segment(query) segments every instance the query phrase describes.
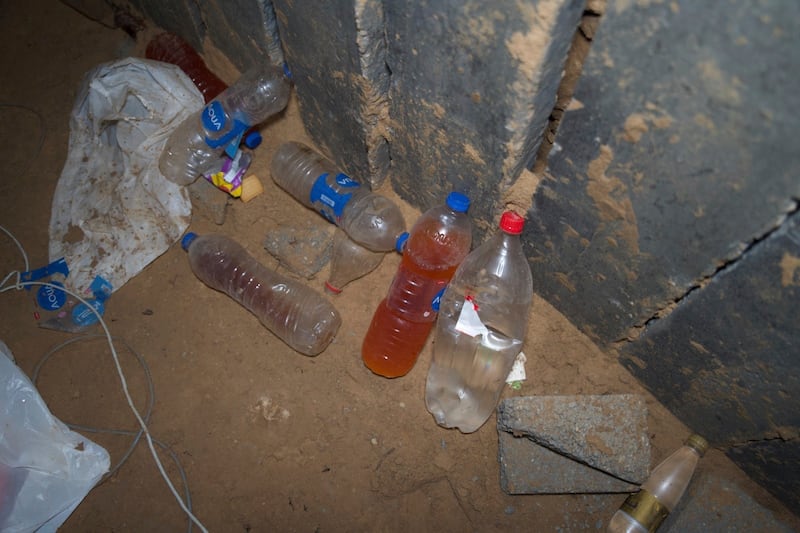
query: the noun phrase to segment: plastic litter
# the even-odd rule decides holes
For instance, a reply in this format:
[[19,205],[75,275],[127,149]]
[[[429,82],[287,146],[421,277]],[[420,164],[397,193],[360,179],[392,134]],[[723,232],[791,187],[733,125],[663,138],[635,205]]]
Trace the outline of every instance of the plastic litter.
[[116,290],[169,248],[187,228],[191,217],[191,203],[186,189],[165,180],[158,169],[157,162],[167,138],[180,122],[202,106],[202,96],[188,77],[175,65],[136,58],[127,58],[98,66],[85,75],[71,114],[68,156],[54,193],[49,231],[49,255],[51,261],[64,257],[71,271],[65,285],[79,294],[85,294],[96,277],[101,276]]
[[32,382],[14,363],[12,353],[4,343],[0,341],[0,442],[0,531],[6,533],[55,532],[109,469],[111,461],[106,450],[90,440],[73,431],[51,414]]

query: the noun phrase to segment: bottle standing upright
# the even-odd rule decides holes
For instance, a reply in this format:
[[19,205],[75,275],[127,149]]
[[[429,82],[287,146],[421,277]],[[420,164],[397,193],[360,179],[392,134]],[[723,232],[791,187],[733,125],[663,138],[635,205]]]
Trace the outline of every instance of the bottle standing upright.
[[469,206],[469,198],[458,192],[448,194],[445,204],[428,210],[415,223],[406,241],[397,245],[403,256],[386,297],[377,307],[362,345],[362,358],[366,366],[376,374],[390,378],[402,376],[409,372],[414,365],[426,341],[435,321],[440,296],[458,266],[467,255],[471,247],[472,227],[466,212]]
[[260,64],[244,73],[236,82],[221,93],[202,109],[186,118],[169,136],[159,160],[159,169],[166,179],[180,185],[189,185],[212,166],[225,153],[232,159],[235,155],[242,137],[247,130],[283,110],[288,102],[291,86],[286,70],[269,64]]
[[439,425],[450,428],[456,427],[465,433],[473,432],[484,424],[496,407],[506,379],[523,344],[532,296],[532,275],[519,238],[524,225],[524,218],[508,210],[502,215],[498,232],[469,254],[456,271],[442,298],[435,333],[432,361],[427,375],[425,398],[427,408]]
[[708,444],[706,439],[694,433],[688,437],[684,445],[674,452],[656,467],[642,486],[640,491],[629,496],[611,519],[607,531],[611,533],[654,533],[681,499],[689,484],[700,459],[707,452]]
[[399,208],[389,199],[371,191],[339,170],[334,163],[304,144],[296,142],[287,142],[279,146],[271,162],[271,175],[276,184],[305,206],[317,211],[330,222],[343,229],[350,238],[359,244],[375,252],[386,252],[395,248],[397,239],[405,230],[405,223]]
[[193,233],[187,233],[182,240],[182,247],[187,251],[191,269],[200,280],[210,287],[228,295],[256,316],[263,325],[292,348],[305,355],[314,356],[323,351],[335,336],[341,323],[340,315],[325,297],[305,285],[283,276],[261,264],[235,241],[224,235],[218,234],[197,235]]

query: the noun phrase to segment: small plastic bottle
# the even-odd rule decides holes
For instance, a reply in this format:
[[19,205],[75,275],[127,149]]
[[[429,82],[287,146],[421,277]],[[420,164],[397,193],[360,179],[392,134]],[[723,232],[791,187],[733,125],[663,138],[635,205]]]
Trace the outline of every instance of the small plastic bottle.
[[406,241],[399,240],[398,249],[404,254],[386,297],[377,307],[362,345],[362,358],[366,366],[376,374],[389,378],[403,376],[411,370],[424,346],[435,321],[439,298],[459,265],[470,251],[472,235],[472,225],[466,214],[470,200],[463,194],[453,192],[447,197],[446,204],[429,209],[415,223]]
[[360,245],[351,239],[347,235],[341,228],[337,228],[334,235],[330,264],[330,272],[325,285],[327,291],[331,294],[339,294],[347,284],[366,275],[377,267],[385,256],[385,252],[374,252]]
[[232,85],[215,98],[201,110],[190,116],[173,131],[167,140],[159,161],[159,169],[166,179],[180,185],[189,185],[212,166],[225,153],[234,157],[242,136],[249,129],[284,109],[288,101],[291,85],[284,69],[267,64],[262,64],[246,72]]
[[499,231],[470,253],[456,271],[441,300],[434,341],[432,361],[427,376],[425,398],[427,408],[439,425],[470,433],[481,427],[495,410],[509,373],[524,341],[532,297],[532,274],[519,237],[525,224],[522,216],[507,210],[501,217]]
[[211,288],[224,292],[255,315],[266,328],[295,350],[309,356],[316,356],[325,349],[334,337],[341,323],[340,315],[325,297],[307,286],[279,274],[262,265],[239,244],[225,235],[217,234],[198,235],[187,232],[182,241],[182,247],[187,251],[191,268],[197,277]]
[[395,248],[397,238],[405,231],[405,223],[399,208],[388,198],[374,193],[342,172],[329,160],[307,146],[297,142],[286,142],[279,147],[271,161],[271,171],[273,179],[279,186],[304,205],[317,211],[330,222],[343,229],[352,240],[373,251],[386,252]]
[[642,486],[640,491],[629,496],[611,519],[607,531],[611,533],[654,533],[678,503],[688,486],[700,459],[707,451],[708,443],[702,436],[694,434],[689,436],[684,445],[674,452],[656,467]]
[[157,35],[148,43],[145,53],[146,58],[173,64],[178,66],[191,79],[201,92],[207,104],[227,88],[227,84],[212,72],[207,66],[202,58],[186,40],[175,34],[165,32]]

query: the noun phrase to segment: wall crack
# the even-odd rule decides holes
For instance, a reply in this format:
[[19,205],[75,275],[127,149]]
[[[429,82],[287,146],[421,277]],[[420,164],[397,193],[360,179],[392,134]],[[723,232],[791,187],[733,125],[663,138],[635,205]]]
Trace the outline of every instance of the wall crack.
[[630,328],[625,337],[617,340],[614,345],[618,348],[625,344],[635,341],[656,321],[667,317],[679,306],[683,304],[692,294],[703,289],[718,276],[733,268],[743,259],[762,243],[774,235],[792,217],[800,213],[800,198],[791,198],[792,205],[789,210],[780,217],[773,226],[760,235],[755,237],[745,244],[740,252],[734,256],[720,263],[712,273],[702,278],[687,288],[684,293],[671,300],[665,305],[655,311],[650,317]]

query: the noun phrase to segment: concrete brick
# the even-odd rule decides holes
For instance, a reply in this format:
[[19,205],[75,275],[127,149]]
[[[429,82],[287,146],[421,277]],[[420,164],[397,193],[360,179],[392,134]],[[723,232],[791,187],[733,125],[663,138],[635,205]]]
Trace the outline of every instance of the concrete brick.
[[704,287],[685,298],[669,316],[650,323],[638,342],[624,348],[620,358],[624,365],[659,398],[661,402],[689,426],[702,432],[710,441],[723,445],[730,457],[768,489],[782,494],[785,503],[800,513],[800,467],[798,441],[800,417],[796,398],[800,397],[797,354],[800,338],[797,309],[800,298],[800,216],[800,211],[787,218],[776,231],[747,250],[741,258],[716,274]]
[[379,163],[381,156],[377,152],[388,150],[379,132],[389,76],[381,49],[384,29],[380,2],[357,2],[346,0],[292,2],[284,0],[275,0],[274,6],[286,58],[292,72],[301,113],[306,131],[320,150],[359,182],[377,185],[385,176],[386,166]]
[[571,494],[631,492],[638,490],[638,485],[627,482],[549,449],[536,443],[528,437],[516,437],[511,433],[499,431],[498,461],[500,465],[500,481],[501,489],[508,494]]
[[231,197],[226,193],[217,188],[205,179],[200,178],[188,186],[188,190],[192,204],[194,215],[199,215],[204,216],[212,220],[215,224],[220,225],[224,224],[226,218],[228,206],[230,205]]
[[503,400],[497,409],[497,424],[498,430],[528,437],[532,441],[564,456],[631,483],[641,483],[649,476],[650,458],[650,445],[647,430],[647,409],[643,399],[637,395],[545,396],[516,397]]
[[391,137],[392,185],[402,198],[423,210],[439,202],[451,190],[461,190],[472,197],[471,217],[476,220],[479,233],[491,227],[504,202],[503,197],[535,155],[554,104],[567,52],[580,20],[584,2],[571,0],[483,1],[446,0],[441,2],[408,4],[385,2],[388,47],[387,62],[392,74],[389,112],[393,126]]
[[792,198],[800,198],[800,156],[795,140],[800,133],[800,114],[786,111],[800,109],[800,98],[794,74],[800,70],[800,33],[788,27],[800,18],[800,3],[763,3],[745,0],[731,0],[722,11],[701,2],[608,2],[575,93],[578,104],[565,114],[555,140],[561,149],[550,154],[548,174],[534,196],[534,206],[523,238],[533,267],[535,290],[602,345],[629,337],[633,328],[642,325],[740,253],[751,242],[771,230],[779,218],[794,209]]

